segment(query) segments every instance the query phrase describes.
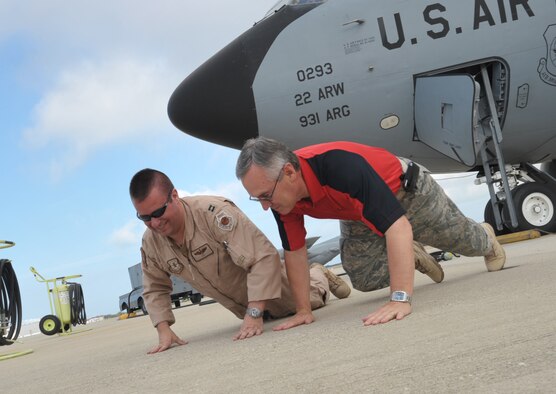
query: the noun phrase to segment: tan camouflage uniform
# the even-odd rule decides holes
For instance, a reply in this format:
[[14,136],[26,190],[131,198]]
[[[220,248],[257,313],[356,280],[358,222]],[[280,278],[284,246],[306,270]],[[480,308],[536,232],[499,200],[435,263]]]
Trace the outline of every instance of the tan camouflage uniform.
[[[144,233],[141,251],[144,290],[143,295],[154,327],[163,320],[171,324],[175,323],[170,296],[172,289],[171,275],[181,278],[203,294],[212,298],[240,318],[244,317],[248,302],[266,300],[265,309],[269,317],[284,317],[295,313],[295,302],[289,286],[284,266],[280,261],[278,252],[266,237],[233,202],[221,197],[205,196],[194,196],[179,199],[185,208],[185,230],[183,246],[179,246],[171,239],[149,229]],[[324,306],[329,296],[329,284],[323,272],[317,269],[310,269],[310,298],[312,310]]]
[[[412,225],[414,240],[426,245],[468,256],[484,256],[492,249],[485,230],[477,223],[466,217],[448,197],[432,177],[426,168],[420,165],[420,171],[415,192],[407,192],[401,189],[396,196],[406,211],[406,216]],[[389,273],[385,238],[377,235],[361,222],[357,221],[341,221],[340,225],[341,231],[341,258],[344,269],[349,276],[354,288],[361,291],[371,291],[389,286]],[[407,159],[400,159],[405,171]]]

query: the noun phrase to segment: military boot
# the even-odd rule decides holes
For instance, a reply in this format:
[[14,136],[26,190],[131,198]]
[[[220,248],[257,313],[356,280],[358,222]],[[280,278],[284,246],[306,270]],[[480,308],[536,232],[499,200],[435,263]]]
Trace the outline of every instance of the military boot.
[[321,264],[317,263],[313,263],[309,268],[317,268],[323,272],[329,284],[329,288],[333,295],[340,299],[347,298],[351,291],[351,287],[343,280]]
[[444,275],[443,269],[436,259],[427,252],[421,244],[417,242],[413,242],[413,246],[415,257],[415,269],[422,273],[423,273],[430,277],[434,282],[439,283],[443,281]]
[[505,263],[506,257],[505,251],[498,241],[495,234],[494,230],[490,224],[486,223],[481,223],[481,225],[485,230],[489,237],[492,250],[489,254],[484,256],[485,263],[488,271],[497,271],[502,269]]

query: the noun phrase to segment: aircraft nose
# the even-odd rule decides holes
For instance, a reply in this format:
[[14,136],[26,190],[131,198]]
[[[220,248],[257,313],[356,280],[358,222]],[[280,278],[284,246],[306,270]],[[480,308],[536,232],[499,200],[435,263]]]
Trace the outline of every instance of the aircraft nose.
[[270,47],[281,31],[298,18],[323,2],[305,3],[293,6],[283,6],[271,16],[256,24],[207,61],[185,79],[176,89],[169,100],[168,113],[171,122],[179,129],[195,137],[229,147],[240,149],[245,140],[258,136],[260,131],[257,119],[256,107],[252,87],[258,69]]
[[240,37],[228,45],[193,72],[176,88],[168,103],[168,114],[171,121],[177,128],[195,137],[229,147],[240,149],[245,140],[258,136],[258,130],[256,110],[253,93],[251,88],[260,60],[254,63],[246,54],[247,50]]

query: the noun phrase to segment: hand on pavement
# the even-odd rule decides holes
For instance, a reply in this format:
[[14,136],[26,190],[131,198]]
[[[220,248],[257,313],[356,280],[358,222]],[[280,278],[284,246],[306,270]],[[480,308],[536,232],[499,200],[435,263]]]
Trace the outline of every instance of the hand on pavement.
[[380,308],[362,319],[365,326],[386,323],[394,319],[399,320],[403,319],[405,316],[409,315],[412,311],[411,305],[409,303],[397,302],[389,302]]
[[241,340],[252,337],[257,335],[261,335],[263,332],[263,318],[253,318],[246,315],[244,318],[242,325],[238,333],[233,338],[233,340]]
[[313,323],[315,319],[311,311],[307,312],[299,312],[285,322],[273,328],[274,331],[284,330],[295,327],[300,325]]
[[148,354],[152,354],[164,351],[171,347],[173,344],[180,345],[186,345],[188,342],[181,339],[172,331],[167,322],[161,322],[157,327],[159,338],[159,344],[155,346],[150,350],[149,349]]

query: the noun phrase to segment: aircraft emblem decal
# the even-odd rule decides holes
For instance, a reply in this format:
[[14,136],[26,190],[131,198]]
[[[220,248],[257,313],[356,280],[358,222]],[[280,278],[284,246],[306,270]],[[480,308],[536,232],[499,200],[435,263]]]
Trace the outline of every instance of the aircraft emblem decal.
[[556,86],[556,24],[548,26],[544,34],[544,38],[547,46],[547,54],[546,58],[541,58],[537,69],[539,76],[544,82],[553,86]]

